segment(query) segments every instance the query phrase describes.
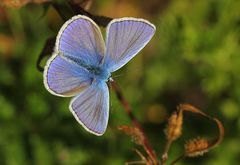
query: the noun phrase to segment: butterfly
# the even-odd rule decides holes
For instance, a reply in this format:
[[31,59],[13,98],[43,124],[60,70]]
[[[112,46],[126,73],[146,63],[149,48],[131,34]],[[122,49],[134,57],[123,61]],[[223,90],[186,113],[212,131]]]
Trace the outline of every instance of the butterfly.
[[70,103],[69,108],[78,122],[89,132],[99,136],[103,135],[107,127],[109,115],[109,90],[107,84],[111,76],[111,73],[119,69],[132,59],[150,40],[154,34],[156,29],[154,25],[144,19],[140,19],[128,17],[118,19],[114,19],[108,24],[106,32],[106,42],[104,42],[100,29],[94,21],[88,17],[81,15],[76,15],[63,24],[57,36],[55,46],[54,52],[45,65],[43,77],[45,87],[51,94],[63,97],[73,97]]

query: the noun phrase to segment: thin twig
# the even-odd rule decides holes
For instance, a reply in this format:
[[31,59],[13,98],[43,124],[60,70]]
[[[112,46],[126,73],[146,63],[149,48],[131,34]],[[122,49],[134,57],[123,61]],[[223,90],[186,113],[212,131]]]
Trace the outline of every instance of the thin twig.
[[92,14],[84,9],[84,8],[79,5],[79,4],[73,2],[75,1],[70,1],[69,4],[71,8],[75,15],[78,14],[84,15],[89,17],[100,26],[105,27],[106,27],[113,18],[108,17],[104,16],[101,16]]
[[53,7],[58,13],[65,23],[70,17],[70,13],[69,12],[68,14],[69,10],[67,10],[65,5],[58,3],[53,3],[55,2],[51,3],[51,4]]
[[44,47],[38,57],[36,65],[37,69],[41,72],[43,72],[44,69],[41,65],[41,61],[42,63],[43,58],[51,55],[53,51],[56,38],[57,37],[51,37],[50,39],[49,37],[45,43]]
[[167,141],[166,145],[165,146],[164,153],[162,155],[162,159],[160,164],[163,165],[165,164],[168,158],[168,152],[172,143],[172,141]]
[[185,154],[183,154],[181,155],[170,163],[170,165],[173,165],[185,157]]

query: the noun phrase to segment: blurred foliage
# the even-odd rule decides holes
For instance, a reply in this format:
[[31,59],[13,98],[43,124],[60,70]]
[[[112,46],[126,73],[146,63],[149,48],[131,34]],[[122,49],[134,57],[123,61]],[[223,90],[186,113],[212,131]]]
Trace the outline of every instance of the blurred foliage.
[[[93,2],[90,12],[115,18],[126,16],[139,17],[147,19],[155,24],[157,28],[157,32],[152,40],[141,53],[122,69],[113,75],[123,89],[126,97],[134,109],[134,113],[141,122],[153,146],[159,154],[163,149],[163,145],[166,141],[163,131],[166,124],[166,120],[177,104],[184,102],[190,103],[203,110],[211,116],[216,116],[222,120],[226,130],[226,135],[222,144],[202,157],[184,159],[181,164],[196,164],[213,165],[238,164],[240,152],[240,56],[240,0],[203,0],[199,1],[181,0],[173,0],[169,1],[159,0],[146,1],[142,0],[102,0]],[[69,99],[53,96],[44,89],[42,74],[36,68],[36,61],[47,38],[52,37],[57,33],[63,23],[57,12],[51,7],[46,9],[46,5],[30,3],[19,9],[4,7],[0,7],[0,164],[7,165],[19,165],[34,164],[38,165],[57,164],[67,165],[84,164],[122,164],[126,161],[138,159],[131,149],[135,147],[127,137],[117,130],[117,125],[130,125],[130,120],[118,102],[115,95],[111,93],[110,121],[106,133],[101,137],[97,137],[86,132],[76,121],[68,109]],[[186,121],[183,128],[184,136],[181,140],[175,143],[169,153],[169,160],[174,159],[181,153],[185,138],[195,135],[213,135],[216,128],[209,126],[208,120],[200,120],[192,116],[186,116]]]

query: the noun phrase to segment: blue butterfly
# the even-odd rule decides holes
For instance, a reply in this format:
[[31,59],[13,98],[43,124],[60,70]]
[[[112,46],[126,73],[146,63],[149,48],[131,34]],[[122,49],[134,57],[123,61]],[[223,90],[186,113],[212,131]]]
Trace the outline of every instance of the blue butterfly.
[[73,97],[70,103],[69,108],[78,122],[88,131],[99,136],[104,134],[107,126],[109,115],[109,91],[106,82],[110,79],[111,73],[117,70],[123,66],[135,56],[151,39],[155,32],[155,26],[147,21],[143,19],[130,18],[130,17],[112,20],[107,26],[106,39],[106,44],[104,41],[100,29],[92,19],[82,15],[76,15],[65,23],[60,30],[57,36],[54,53],[48,61],[44,69],[44,83],[45,87],[51,94],[63,97]]

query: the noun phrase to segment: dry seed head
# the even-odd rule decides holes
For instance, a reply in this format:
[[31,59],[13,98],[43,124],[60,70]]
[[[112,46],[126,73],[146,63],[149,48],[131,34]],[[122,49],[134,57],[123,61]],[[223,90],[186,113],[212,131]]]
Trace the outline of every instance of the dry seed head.
[[199,138],[198,136],[198,138],[190,140],[186,142],[184,148],[185,146],[185,155],[189,157],[194,157],[201,156],[205,153],[208,152],[208,147],[209,149],[210,145],[207,139],[203,138]]
[[182,111],[181,111],[178,113],[174,112],[171,116],[168,121],[167,132],[167,139],[170,140],[174,140],[178,138],[181,134],[182,130],[182,122],[183,118]]
[[134,142],[139,145],[143,145],[144,141],[144,137],[142,133],[139,129],[135,127],[123,126],[119,126],[118,129],[124,132],[128,135],[130,135],[133,141]]

